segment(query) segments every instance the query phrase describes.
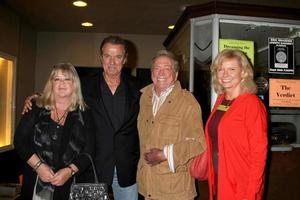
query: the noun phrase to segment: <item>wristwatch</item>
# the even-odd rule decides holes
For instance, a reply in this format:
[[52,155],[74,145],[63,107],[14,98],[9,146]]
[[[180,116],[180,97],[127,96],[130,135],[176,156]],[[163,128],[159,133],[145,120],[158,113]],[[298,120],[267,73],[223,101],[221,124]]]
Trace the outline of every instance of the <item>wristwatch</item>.
[[68,166],[69,169],[71,169],[71,176],[74,176],[76,172],[75,172],[71,166]]

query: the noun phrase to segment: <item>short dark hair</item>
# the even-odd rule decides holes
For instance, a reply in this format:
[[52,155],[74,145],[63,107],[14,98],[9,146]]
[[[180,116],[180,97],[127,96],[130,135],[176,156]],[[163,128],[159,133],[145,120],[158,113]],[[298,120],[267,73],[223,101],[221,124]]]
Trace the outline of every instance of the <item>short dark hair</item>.
[[105,38],[104,38],[100,46],[100,55],[102,55],[103,54],[102,49],[104,45],[108,43],[116,45],[122,45],[124,48],[125,52],[125,56],[127,56],[127,44],[126,40],[125,40],[122,38],[121,37],[112,35],[113,36],[109,36]]

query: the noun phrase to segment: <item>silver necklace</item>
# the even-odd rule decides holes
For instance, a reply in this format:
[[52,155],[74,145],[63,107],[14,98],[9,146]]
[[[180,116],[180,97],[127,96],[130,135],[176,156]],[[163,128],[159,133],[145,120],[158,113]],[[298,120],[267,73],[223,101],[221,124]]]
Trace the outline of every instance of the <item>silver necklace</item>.
[[65,119],[68,113],[68,109],[66,109],[64,113],[60,118],[57,111],[57,108],[55,107],[56,118],[56,122],[61,125],[62,125],[63,120]]

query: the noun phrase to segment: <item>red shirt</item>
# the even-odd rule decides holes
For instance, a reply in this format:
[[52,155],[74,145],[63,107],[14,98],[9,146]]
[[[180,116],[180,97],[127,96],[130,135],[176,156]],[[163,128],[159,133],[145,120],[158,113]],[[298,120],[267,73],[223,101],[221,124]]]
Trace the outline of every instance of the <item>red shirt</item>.
[[[244,199],[251,200],[258,200],[262,199],[264,184],[264,174],[267,151],[267,123],[265,106],[255,94],[246,93],[238,96],[227,111],[223,116],[218,126],[218,149],[219,153],[218,162],[218,183],[217,194],[218,200],[240,200]],[[208,146],[209,162],[209,175],[210,199],[212,199],[214,187],[214,173],[212,156],[212,145],[209,136],[208,126],[211,121],[212,115],[215,113],[218,106],[224,98],[224,95],[220,95],[217,100],[213,110],[208,120],[206,128],[206,138]]]

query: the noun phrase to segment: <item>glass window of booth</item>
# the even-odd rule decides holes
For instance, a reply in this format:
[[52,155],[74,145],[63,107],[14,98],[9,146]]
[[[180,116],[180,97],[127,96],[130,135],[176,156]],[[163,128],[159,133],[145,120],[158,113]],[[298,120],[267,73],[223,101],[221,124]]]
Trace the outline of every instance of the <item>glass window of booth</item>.
[[[258,95],[266,105],[269,115],[270,123],[284,122],[291,123],[296,127],[297,136],[294,142],[300,144],[300,106],[290,107],[283,107],[269,106],[269,79],[283,79],[300,80],[300,22],[293,20],[287,20],[268,18],[238,16],[213,14],[213,15],[191,19],[191,37],[192,53],[193,59],[190,65],[192,82],[192,91],[200,103],[203,110],[203,116],[204,122],[214,102],[214,98],[209,98],[216,95],[211,87],[210,78],[210,70],[209,68],[213,58],[216,56],[219,50],[219,43],[220,39],[234,40],[251,41],[254,45],[253,52],[254,64],[253,62],[254,72],[254,77],[258,86]],[[269,38],[277,38],[292,39],[293,43],[292,50],[294,51],[288,53],[293,54],[293,61],[288,64],[293,66],[294,72],[291,74],[269,73],[270,59],[274,59],[274,55],[269,55],[274,52],[269,50]]]

